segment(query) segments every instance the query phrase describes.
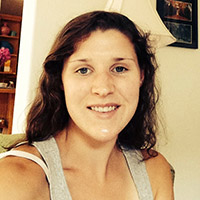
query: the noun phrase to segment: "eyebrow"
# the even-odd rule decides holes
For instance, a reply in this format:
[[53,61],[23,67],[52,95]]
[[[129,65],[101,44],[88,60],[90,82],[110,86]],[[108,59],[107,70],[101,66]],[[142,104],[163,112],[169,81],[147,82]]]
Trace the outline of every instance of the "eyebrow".
[[90,60],[88,59],[77,59],[75,60],[69,61],[69,63],[76,62],[88,62]]
[[133,58],[131,58],[127,57],[129,58],[124,58],[118,57],[120,58],[114,58],[113,60],[117,61],[130,60],[134,61],[135,63],[135,59]]
[[[120,61],[127,60],[131,60],[135,62],[137,61],[133,58],[128,58],[130,57],[125,58],[121,57],[117,57],[112,59],[115,61]],[[83,58],[85,59],[78,59],[70,61],[69,62],[69,63],[78,62],[88,62],[92,59]]]

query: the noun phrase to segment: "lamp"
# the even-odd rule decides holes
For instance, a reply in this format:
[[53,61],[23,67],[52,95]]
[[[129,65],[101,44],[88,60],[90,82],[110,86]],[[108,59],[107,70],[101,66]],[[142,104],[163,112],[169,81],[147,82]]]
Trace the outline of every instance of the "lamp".
[[105,7],[105,11],[109,11],[118,12],[128,17],[129,18],[136,24],[145,32],[149,32],[151,33],[150,37],[150,41],[153,46],[157,48],[163,47],[170,44],[175,43],[176,39],[169,31],[164,24],[160,18],[157,12],[152,6],[150,0],[108,0],[106,5]]

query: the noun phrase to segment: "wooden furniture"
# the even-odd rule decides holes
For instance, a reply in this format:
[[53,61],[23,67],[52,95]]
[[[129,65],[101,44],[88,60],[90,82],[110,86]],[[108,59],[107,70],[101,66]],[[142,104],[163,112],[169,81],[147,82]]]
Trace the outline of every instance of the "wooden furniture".
[[[17,68],[18,58],[19,46],[21,27],[21,22],[22,18],[20,16],[16,16],[4,14],[0,14],[0,27],[6,22],[11,31],[9,35],[2,35],[0,30],[0,43],[1,45],[6,42],[9,42],[13,48],[13,51],[11,55],[11,60],[10,67],[8,67],[5,71],[5,66],[3,71],[0,72],[0,82],[8,83],[12,83],[12,87],[1,87],[0,90],[0,133],[7,134],[11,134],[12,129],[13,113],[14,102],[15,94],[15,88],[16,82]],[[3,118],[4,123],[1,123],[1,122]]]

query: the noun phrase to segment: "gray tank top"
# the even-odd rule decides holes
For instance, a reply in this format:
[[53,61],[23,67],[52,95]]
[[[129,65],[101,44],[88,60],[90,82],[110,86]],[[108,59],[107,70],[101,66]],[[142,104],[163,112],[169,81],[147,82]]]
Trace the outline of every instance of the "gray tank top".
[[[61,163],[59,151],[57,144],[54,138],[53,137],[45,141],[39,142],[34,142],[33,145],[37,148],[44,160],[49,170],[49,176],[48,180],[50,187],[50,194],[51,200],[72,200],[65,178],[63,170]],[[131,150],[127,151],[123,150],[123,155],[124,153],[125,158],[134,182],[136,186],[140,200],[153,200],[153,196],[151,187],[148,175],[146,169],[145,162],[140,162],[143,158],[141,152],[137,150]]]
[[[27,152],[22,151],[18,150],[11,150],[0,154],[0,159],[7,156],[16,156],[25,158],[31,160],[39,165],[44,170],[50,189],[50,196],[51,200],[72,200],[66,180],[64,174],[61,162],[59,150],[55,140],[52,136],[50,139],[44,141],[38,142],[34,142],[33,144],[38,150],[42,156],[43,160],[36,156]],[[136,187],[140,200],[153,200],[153,196],[151,187],[148,175],[146,169],[145,162],[142,162],[143,157],[140,151],[136,150],[122,150],[127,163],[129,169]]]

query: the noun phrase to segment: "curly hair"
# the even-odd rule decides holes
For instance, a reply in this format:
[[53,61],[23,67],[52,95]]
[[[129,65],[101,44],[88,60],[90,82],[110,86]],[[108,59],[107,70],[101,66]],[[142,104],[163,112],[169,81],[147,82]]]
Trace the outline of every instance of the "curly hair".
[[130,20],[125,16],[121,14],[113,12],[98,11],[94,11],[79,16],[67,23],[57,37],[48,56],[46,58],[43,65],[44,69],[41,78],[38,92],[27,117],[27,123],[26,132],[29,143],[45,140],[54,135],[65,128],[70,118],[66,106],[61,76],[64,60],[70,57],[76,50],[78,44],[85,39],[87,39],[93,31],[98,30],[107,31],[105,30],[113,29],[117,30],[127,36],[133,45],[137,56],[140,69],[144,71],[144,80],[140,90],[139,102],[136,112],[128,124],[119,134],[117,143],[131,149],[145,149],[149,150],[156,144],[156,129],[157,125],[156,121],[156,111],[155,106],[158,100],[158,94],[155,85],[155,73],[157,66],[155,56],[149,43],[149,34],[145,33],[141,30]]

